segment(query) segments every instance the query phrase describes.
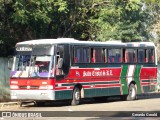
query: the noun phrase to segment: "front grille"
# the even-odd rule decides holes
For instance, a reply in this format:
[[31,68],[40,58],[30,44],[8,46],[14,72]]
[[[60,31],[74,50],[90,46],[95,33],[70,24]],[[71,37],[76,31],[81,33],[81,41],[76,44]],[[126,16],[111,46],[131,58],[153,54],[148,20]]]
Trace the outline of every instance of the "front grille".
[[30,86],[30,89],[38,89],[40,87],[38,86]]
[[40,87],[38,86],[19,86],[20,89],[38,89]]
[[27,89],[27,86],[19,86],[20,89]]

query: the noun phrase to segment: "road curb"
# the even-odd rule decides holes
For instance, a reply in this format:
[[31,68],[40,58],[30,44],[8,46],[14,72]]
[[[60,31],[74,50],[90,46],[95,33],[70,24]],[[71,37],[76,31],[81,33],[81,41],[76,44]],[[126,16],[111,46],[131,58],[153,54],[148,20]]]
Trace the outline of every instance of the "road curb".
[[155,92],[157,93],[145,93],[137,95],[138,98],[142,99],[146,99],[149,98],[147,99],[152,98],[160,98],[160,92]]
[[[156,98],[160,98],[160,92],[156,92],[154,93],[148,93],[138,94],[137,97],[139,99],[147,99]],[[13,102],[0,102],[0,109],[2,109],[8,107],[13,107],[11,106],[15,107],[16,105],[16,107],[20,106],[20,102],[19,101],[15,101]],[[27,103],[27,102],[26,101],[26,103]]]
[[5,107],[16,106],[20,105],[19,104],[19,102],[2,102],[1,101],[0,106],[1,109]]

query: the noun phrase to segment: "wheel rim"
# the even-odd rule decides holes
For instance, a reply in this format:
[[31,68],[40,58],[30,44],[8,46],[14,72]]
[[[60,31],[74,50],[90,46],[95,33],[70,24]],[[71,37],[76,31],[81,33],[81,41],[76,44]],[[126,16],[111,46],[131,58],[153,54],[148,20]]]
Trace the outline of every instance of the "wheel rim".
[[78,90],[75,92],[75,99],[78,100],[80,99],[80,94]]
[[131,88],[130,90],[130,94],[132,98],[135,97],[136,92],[134,88]]

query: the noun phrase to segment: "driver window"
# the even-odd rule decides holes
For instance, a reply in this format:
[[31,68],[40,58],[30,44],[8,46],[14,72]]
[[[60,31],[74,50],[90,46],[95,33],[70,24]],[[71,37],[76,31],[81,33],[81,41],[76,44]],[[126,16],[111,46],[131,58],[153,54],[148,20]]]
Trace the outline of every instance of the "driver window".
[[57,48],[56,59],[56,75],[64,75],[63,67],[63,63],[64,51],[64,47],[61,45],[60,44]]

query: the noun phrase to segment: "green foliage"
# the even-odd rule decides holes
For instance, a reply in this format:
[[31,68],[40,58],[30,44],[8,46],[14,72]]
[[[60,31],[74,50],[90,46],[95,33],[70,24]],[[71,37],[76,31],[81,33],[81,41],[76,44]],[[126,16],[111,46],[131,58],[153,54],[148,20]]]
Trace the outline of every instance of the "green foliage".
[[144,11],[142,11],[142,5],[140,0],[134,0],[126,1],[117,0],[113,1],[108,4],[101,6],[100,6],[99,10],[100,8],[98,19],[95,23],[100,28],[99,32],[96,32],[98,37],[96,38],[99,40],[105,41],[111,39],[117,39],[125,41],[130,41],[136,39],[141,39],[148,38],[147,32],[146,29],[146,25],[148,25],[149,24],[146,18],[150,19],[149,17],[151,16]]
[[0,42],[2,47],[0,49],[4,51],[3,55],[9,53],[16,43],[21,41],[33,39],[49,38],[68,37],[72,37],[77,39],[86,40],[106,41],[112,39],[116,39],[126,41],[130,41],[136,39],[150,39],[153,37],[149,34],[153,31],[153,25],[156,26],[155,22],[156,23],[159,19],[159,12],[160,0],[46,0],[48,1],[42,0],[0,0]]

